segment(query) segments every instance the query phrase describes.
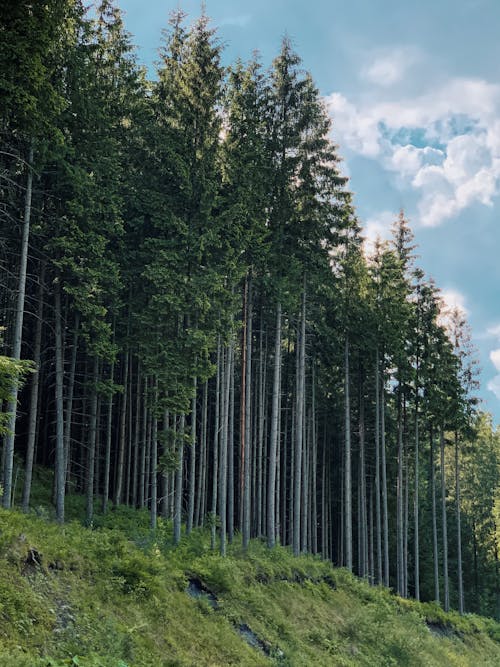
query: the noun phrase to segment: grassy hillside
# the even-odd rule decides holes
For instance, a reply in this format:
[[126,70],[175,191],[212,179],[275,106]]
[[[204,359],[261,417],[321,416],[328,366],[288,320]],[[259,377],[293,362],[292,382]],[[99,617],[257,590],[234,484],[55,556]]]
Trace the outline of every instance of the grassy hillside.
[[[91,530],[74,521],[60,528],[51,522],[42,508],[31,516],[0,510],[0,665],[29,667],[70,665],[116,667],[149,666],[185,666],[347,665],[386,666],[500,665],[500,625],[488,619],[444,613],[437,607],[398,599],[383,589],[372,587],[314,557],[293,558],[287,549],[278,548],[270,552],[256,540],[245,557],[239,544],[232,545],[225,560],[210,552],[207,536],[198,532],[183,540],[180,548],[172,549],[170,526],[162,523],[153,536],[147,528],[147,514],[124,509],[113,511],[106,517],[98,517]],[[70,498],[70,512],[78,516],[80,499]]]

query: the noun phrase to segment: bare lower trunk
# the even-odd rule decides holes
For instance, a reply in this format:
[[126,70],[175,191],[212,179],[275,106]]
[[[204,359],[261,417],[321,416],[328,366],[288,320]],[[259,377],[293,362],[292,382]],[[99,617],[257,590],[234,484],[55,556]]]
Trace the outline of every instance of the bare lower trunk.
[[276,510],[275,506],[276,468],[278,441],[278,416],[280,404],[279,388],[280,384],[281,358],[281,303],[278,303],[276,314],[276,329],[275,338],[274,361],[273,389],[272,400],[271,429],[269,451],[268,488],[267,497],[267,543],[270,548],[274,547],[276,534],[275,523]]
[[94,482],[96,443],[97,431],[97,410],[98,394],[97,390],[98,374],[98,368],[99,364],[97,355],[95,355],[92,376],[92,388],[90,412],[89,435],[88,460],[87,467],[86,510],[86,519],[87,525],[91,524],[93,519],[94,501]]
[[24,512],[27,512],[29,508],[33,467],[35,444],[37,431],[40,370],[41,344],[43,321],[43,299],[45,268],[45,262],[42,261],[39,282],[38,301],[33,360],[36,366],[36,372],[34,373],[31,387],[29,421],[28,441],[26,453],[24,486],[23,491],[22,507]]
[[61,306],[61,287],[58,279],[55,286],[55,344],[56,366],[56,440],[55,480],[56,500],[56,519],[61,525],[64,521],[65,475],[64,438],[64,420],[63,387],[64,370],[63,363],[62,325]]
[[[22,227],[22,235],[16,312],[12,354],[13,359],[20,361],[23,329],[28,252],[32,199],[33,169],[33,143],[29,148],[27,184],[25,196],[24,215]],[[16,418],[17,410],[18,384],[14,382],[11,391],[11,396],[7,409],[9,416],[3,454],[3,506],[7,509],[11,507],[12,497],[12,482]]]

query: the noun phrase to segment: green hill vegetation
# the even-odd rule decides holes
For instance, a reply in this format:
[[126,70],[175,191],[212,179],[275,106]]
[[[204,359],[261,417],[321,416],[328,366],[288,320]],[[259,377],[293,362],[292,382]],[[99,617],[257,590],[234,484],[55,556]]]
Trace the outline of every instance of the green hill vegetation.
[[[245,555],[238,538],[229,546],[226,559],[211,551],[209,533],[196,530],[173,548],[171,523],[159,520],[156,531],[150,531],[147,512],[121,507],[104,516],[97,514],[92,530],[73,519],[62,527],[52,522],[42,505],[32,515],[0,510],[0,554],[3,569],[0,578],[0,664],[4,667],[82,665],[87,667],[269,665],[351,665],[492,666],[500,664],[500,624],[478,616],[444,612],[435,604],[405,600],[380,587],[372,587],[343,569],[335,569],[328,562],[309,555],[294,557],[286,547],[267,548],[261,541],[252,540]],[[67,498],[69,515],[76,517],[83,510],[84,498],[72,496]]]

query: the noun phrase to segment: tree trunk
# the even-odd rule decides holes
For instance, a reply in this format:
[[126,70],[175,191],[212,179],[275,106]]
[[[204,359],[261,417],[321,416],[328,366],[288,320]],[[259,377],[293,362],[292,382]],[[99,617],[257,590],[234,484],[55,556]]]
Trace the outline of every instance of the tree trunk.
[[63,387],[64,372],[63,357],[62,328],[60,278],[57,277],[55,287],[55,344],[56,366],[56,388],[55,392],[56,404],[56,446],[55,475],[56,505],[56,518],[59,524],[64,523],[65,473],[64,440],[64,420]]
[[42,338],[43,318],[44,292],[44,281],[46,264],[44,260],[41,264],[39,281],[38,298],[38,304],[36,316],[36,325],[33,358],[36,367],[36,371],[33,375],[30,397],[29,426],[25,465],[25,475],[23,493],[22,506],[23,512],[28,512],[29,508],[31,489],[34,456],[38,417],[38,406],[39,396],[40,374],[41,342]]
[[243,548],[247,549],[250,536],[251,506],[251,458],[250,454],[251,450],[251,429],[252,425],[251,404],[252,394],[251,390],[252,378],[252,348],[253,326],[253,308],[252,277],[248,276],[247,303],[246,328],[245,346],[246,348],[245,379],[244,384],[245,388],[244,403],[244,442],[242,448],[243,459],[242,463],[243,469],[243,525],[242,529],[243,543]]
[[344,527],[345,531],[345,566],[351,572],[353,567],[352,544],[352,483],[351,460],[351,429],[350,406],[350,398],[349,385],[350,381],[349,370],[349,337],[346,333],[344,349],[344,400],[345,422],[345,467],[344,472],[345,480],[344,484],[345,500],[344,510],[345,512],[345,522]]
[[449,586],[448,563],[448,550],[447,527],[446,500],[445,460],[444,453],[445,442],[444,433],[444,426],[441,424],[440,433],[440,450],[441,472],[441,498],[442,520],[443,559],[443,576],[444,598],[444,610],[449,612]]
[[455,431],[455,479],[456,501],[457,542],[457,566],[458,592],[459,614],[464,614],[464,602],[463,579],[462,552],[461,514],[460,497],[460,478],[459,455],[459,440],[458,431]]
[[278,439],[278,416],[280,408],[280,398],[279,394],[281,365],[281,302],[277,303],[276,318],[276,324],[274,354],[274,365],[271,421],[271,427],[269,449],[268,490],[267,493],[267,544],[269,548],[274,547],[275,543],[276,530],[275,526],[276,508],[276,470]]
[[191,441],[189,465],[189,484],[188,503],[187,526],[186,530],[188,535],[191,533],[193,527],[195,506],[195,485],[196,463],[196,434],[197,418],[196,414],[197,400],[197,378],[194,376],[193,383],[193,395],[191,403]]
[[180,418],[179,432],[178,441],[177,464],[175,480],[175,500],[174,523],[174,544],[179,544],[181,536],[182,508],[183,490],[183,472],[184,450],[185,416],[183,413]]
[[94,502],[95,452],[96,454],[97,420],[97,406],[98,398],[97,385],[99,374],[99,361],[97,355],[95,355],[92,376],[92,388],[90,412],[89,435],[88,457],[87,470],[86,507],[86,523],[90,526],[93,520]]
[[[25,195],[24,214],[22,229],[22,235],[16,313],[13,340],[12,359],[21,360],[21,352],[26,285],[27,266],[32,200],[33,170],[33,142],[31,142],[28,155],[28,166],[27,183]],[[10,509],[12,501],[12,481],[15,432],[17,409],[18,385],[15,381],[12,386],[10,398],[7,409],[9,416],[7,427],[7,435],[5,439],[3,461],[4,465],[3,474],[3,508]]]
[[437,515],[436,500],[435,477],[434,436],[431,427],[430,432],[430,470],[431,492],[432,514],[433,549],[434,588],[434,600],[439,603],[440,599],[439,580],[438,542],[437,533]]
[[296,408],[295,445],[294,464],[294,480],[293,551],[295,556],[299,556],[301,544],[301,485],[303,445],[304,419],[305,387],[305,361],[306,327],[306,283],[304,278],[302,297],[301,319],[299,341],[298,356],[299,354],[298,365]]
[[122,494],[124,474],[125,453],[126,431],[127,400],[128,396],[128,382],[129,360],[129,351],[127,347],[124,360],[123,392],[122,397],[120,419],[120,430],[118,456],[117,469],[115,496],[115,505],[119,505],[122,501]]

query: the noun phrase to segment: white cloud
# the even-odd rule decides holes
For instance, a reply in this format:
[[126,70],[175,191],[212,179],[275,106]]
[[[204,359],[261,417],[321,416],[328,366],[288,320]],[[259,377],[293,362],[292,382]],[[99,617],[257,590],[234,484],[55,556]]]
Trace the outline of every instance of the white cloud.
[[490,359],[494,366],[495,366],[496,370],[500,372],[500,348],[493,350],[490,353]]
[[[497,348],[490,351],[489,358],[495,369],[498,373],[488,382],[487,387],[500,401],[500,348]],[[487,328],[487,336],[495,338],[498,344],[500,341],[500,323]]]
[[494,198],[500,193],[500,86],[478,79],[456,78],[429,90],[421,95],[395,102],[380,96],[380,87],[370,100],[369,95],[356,105],[340,93],[335,93],[326,99],[333,118],[333,135],[340,146],[366,157],[379,161],[383,169],[394,174],[397,187],[403,190],[410,189],[418,194],[418,222],[425,226],[436,226],[476,203],[491,206]]
[[440,291],[440,297],[443,303],[445,310],[451,310],[458,309],[463,315],[467,315],[468,312],[466,306],[466,297],[462,293],[455,289],[451,288],[447,288]]
[[375,244],[378,239],[383,240],[388,240],[391,236],[391,227],[396,217],[393,211],[384,211],[368,219],[363,225],[364,247],[365,253],[368,255],[372,255],[375,248]]
[[409,69],[418,58],[418,54],[415,49],[404,48],[397,48],[386,52],[378,54],[367,66],[362,69],[361,74],[362,78],[376,85],[385,87],[389,87],[401,81],[407,73]]

